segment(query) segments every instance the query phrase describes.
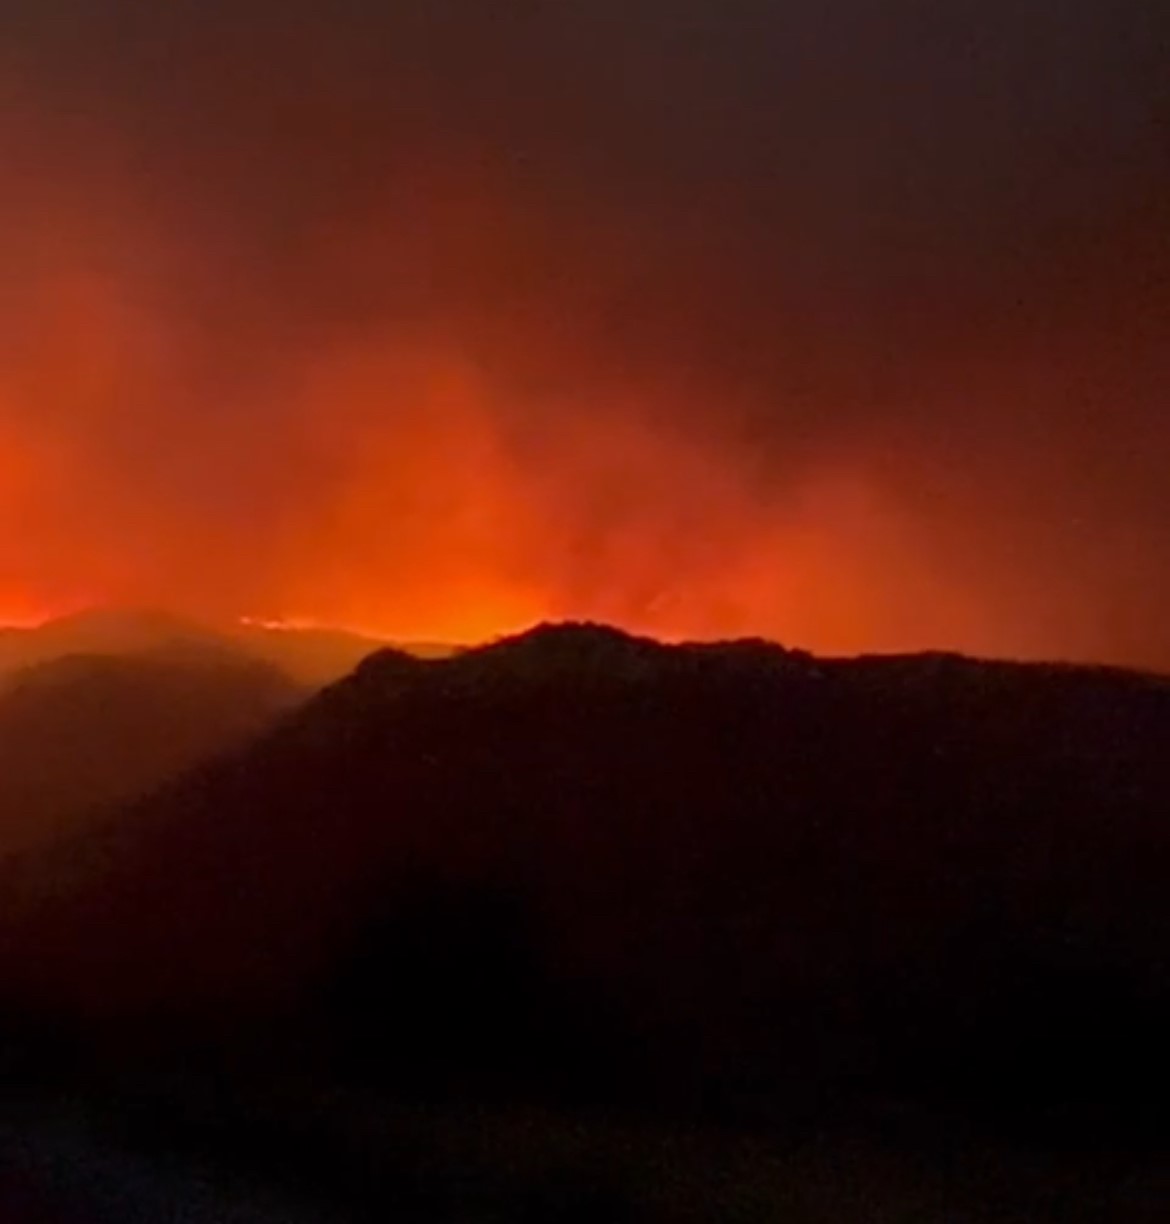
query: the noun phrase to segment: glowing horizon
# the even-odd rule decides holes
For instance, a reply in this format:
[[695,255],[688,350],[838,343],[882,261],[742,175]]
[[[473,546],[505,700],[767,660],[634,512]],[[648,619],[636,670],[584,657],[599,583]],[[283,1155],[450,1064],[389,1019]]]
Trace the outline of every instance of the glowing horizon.
[[[761,14],[757,33],[709,10],[722,34],[698,55],[614,14],[621,38],[593,40],[563,5],[449,28],[423,3],[308,12],[273,43],[269,26],[199,11],[197,42],[217,69],[176,56],[173,75],[147,70],[135,47],[185,45],[186,7],[146,6],[137,39],[81,19],[21,33],[0,119],[5,178],[0,217],[0,620],[25,625],[86,606],[172,607],[187,617],[341,627],[383,640],[482,641],[541,621],[594,620],[665,638],[764,637],[822,653],[932,649],[1170,667],[1170,494],[1163,469],[1170,438],[1165,392],[1170,251],[1160,211],[1166,168],[1142,65],[1117,73],[1135,46],[1100,0],[1089,57],[1071,64],[1059,38],[1027,40],[1004,2],[993,69],[1016,87],[1020,122],[971,87],[967,61],[932,78],[939,106],[923,106],[893,62],[919,63],[920,29],[891,12],[883,39],[848,46],[819,18],[796,40]],[[618,68],[623,82],[669,81],[669,91],[602,87]]]

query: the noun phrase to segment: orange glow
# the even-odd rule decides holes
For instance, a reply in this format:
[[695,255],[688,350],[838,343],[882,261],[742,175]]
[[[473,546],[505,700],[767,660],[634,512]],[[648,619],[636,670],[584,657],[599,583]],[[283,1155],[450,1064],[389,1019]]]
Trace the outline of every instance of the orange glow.
[[[915,484],[923,468],[946,493],[967,457],[943,452],[926,428],[878,427],[848,371],[866,337],[840,336],[842,375],[759,386],[737,375],[738,345],[779,346],[783,337],[752,317],[753,303],[700,265],[681,274],[670,247],[695,235],[651,236],[600,205],[543,201],[464,151],[431,148],[336,218],[309,227],[254,282],[286,276],[297,292],[260,291],[240,268],[261,257],[170,197],[162,204],[99,141],[43,132],[23,145],[22,193],[0,200],[0,265],[14,270],[21,293],[0,297],[0,622],[25,623],[92,603],[141,604],[219,620],[245,617],[265,625],[344,627],[387,639],[476,642],[554,618],[594,618],[669,638],[762,635],[827,653],[945,647],[988,653],[1135,658],[1148,645],[1099,628],[1092,593],[1113,571],[1081,556],[1055,584],[1034,574],[1046,528],[1029,533],[1028,492],[1031,456],[983,459],[998,484],[948,501]],[[979,384],[988,403],[1010,398],[1011,380],[992,363]],[[624,324],[656,319],[643,348],[626,341]],[[763,442],[732,422],[770,416]]]
[[[100,551],[82,567],[99,578],[98,599],[180,603],[187,611],[219,613],[239,598],[234,613],[267,627],[343,627],[381,638],[477,642],[550,618],[597,618],[669,638],[763,633],[823,651],[899,648],[959,640],[979,644],[981,607],[913,572],[915,534],[898,510],[851,465],[806,472],[776,493],[747,486],[737,456],[716,438],[673,433],[646,423],[637,403],[611,401],[520,442],[501,425],[509,409],[473,364],[420,346],[407,353],[376,345],[313,361],[297,381],[292,418],[318,460],[303,503],[284,508],[278,530],[250,557],[263,580],[263,589],[232,592],[233,559],[192,558],[205,591],[183,581],[192,542],[176,529],[167,549],[151,553],[151,530],[137,559],[132,531],[112,531],[120,562]],[[23,498],[40,494],[63,528],[58,548],[68,549],[69,498],[17,463],[25,476]],[[36,590],[4,592],[7,620],[36,614]],[[258,549],[255,535],[244,529],[240,547]],[[30,571],[48,558],[28,556]]]
[[668,638],[761,634],[823,652],[951,646],[988,651],[1020,649],[996,624],[986,597],[933,572],[913,519],[868,471],[862,449],[788,474],[774,484],[751,475],[750,455],[709,427],[669,428],[651,419],[675,398],[680,420],[690,413],[689,397],[669,382],[623,392],[606,387],[584,404],[524,403],[468,359],[430,339],[390,337],[293,358],[259,397],[279,394],[283,437],[226,443],[274,448],[290,483],[276,504],[253,504],[248,488],[234,489],[239,518],[207,520],[151,478],[149,462],[104,451],[108,439],[91,432],[113,423],[125,368],[152,374],[151,351],[119,325],[117,308],[95,298],[76,327],[76,300],[66,294],[32,353],[32,372],[3,400],[0,499],[7,582],[0,592],[2,620],[27,621],[86,602],[145,603],[198,614],[244,616],[261,625],[339,627],[396,640],[479,642],[549,618],[596,618]]
[[388,346],[348,352],[316,364],[302,383],[296,416],[331,473],[330,487],[289,519],[270,603],[251,617],[269,626],[341,626],[382,637],[474,643],[549,618],[598,618],[667,637],[768,633],[825,650],[856,650],[874,644],[911,647],[924,634],[977,630],[976,614],[952,596],[935,592],[930,611],[898,634],[894,559],[914,538],[880,497],[847,472],[809,474],[773,504],[740,481],[735,460],[715,441],[671,434],[642,421],[636,404],[604,403],[521,445],[502,428],[508,409],[472,364],[419,347],[404,353]]

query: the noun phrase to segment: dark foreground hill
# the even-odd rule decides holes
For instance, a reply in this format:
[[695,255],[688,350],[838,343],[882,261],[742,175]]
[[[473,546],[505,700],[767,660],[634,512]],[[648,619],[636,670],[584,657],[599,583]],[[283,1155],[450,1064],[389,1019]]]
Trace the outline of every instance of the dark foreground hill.
[[980,662],[948,655],[827,661],[760,643],[667,647],[600,627],[546,627],[455,658],[426,662],[390,651],[375,656],[247,750],[186,777],[65,850],[8,871],[0,981],[10,1008],[116,1026],[271,1024],[278,1010],[345,1057],[365,1081],[456,1091],[487,1088],[700,1099],[753,1109],[813,1085],[866,1085],[876,1091],[1065,1102],[1131,1095],[1156,1104],[1165,1081],[1160,1054],[1170,1000],[1170,685],[1160,678],[1100,669]]
[[305,693],[274,668],[223,650],[196,651],[188,648],[122,657],[94,655],[67,656],[18,671],[0,685],[0,853],[56,839],[85,813],[96,807],[134,800],[195,764],[257,736],[304,698]]

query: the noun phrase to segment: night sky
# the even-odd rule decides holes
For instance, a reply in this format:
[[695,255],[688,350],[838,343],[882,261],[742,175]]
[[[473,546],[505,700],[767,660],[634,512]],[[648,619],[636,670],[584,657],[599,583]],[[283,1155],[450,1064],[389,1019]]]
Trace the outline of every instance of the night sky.
[[671,636],[756,633],[827,651],[948,647],[1008,655],[1095,658],[1170,668],[1170,10],[1164,0],[394,0],[120,3],[115,0],[5,0],[0,26],[0,620],[25,620],[94,602],[147,603],[205,615],[309,619],[398,635],[471,640],[553,616],[592,616]]

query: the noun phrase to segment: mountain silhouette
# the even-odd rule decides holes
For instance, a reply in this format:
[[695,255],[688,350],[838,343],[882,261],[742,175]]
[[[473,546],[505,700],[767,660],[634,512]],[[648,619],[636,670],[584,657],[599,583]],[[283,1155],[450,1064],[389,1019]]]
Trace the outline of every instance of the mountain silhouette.
[[134,799],[201,760],[238,745],[261,732],[304,697],[301,689],[272,667],[228,650],[175,639],[167,650],[123,656],[68,655],[14,672],[0,687],[0,850],[7,852],[56,839],[90,809]]
[[382,651],[241,752],[190,773],[67,846],[8,868],[0,949],[0,990],[13,1005],[114,1020],[268,1014],[278,1005],[312,1015],[369,1074],[405,1075],[408,1064],[470,1074],[510,1067],[539,1079],[571,1066],[601,1083],[604,1069],[727,1096],[780,1095],[806,1077],[1057,1095],[1151,1088],[1170,993],[1166,955],[1170,942],[1170,685],[1162,678],[1111,669],[979,661],[948,655],[822,659],[762,642],[667,646],[601,626],[560,624],[434,662]]
[[197,644],[208,646],[219,644],[218,636],[209,629],[165,612],[134,609],[94,608],[52,619],[30,628],[7,628],[0,631],[0,676],[15,669],[31,666],[68,655],[129,655]]
[[[246,654],[280,669],[299,684],[318,688],[352,671],[362,659],[389,644],[385,641],[348,631],[322,628],[281,627],[246,621],[209,623],[190,619],[159,610],[111,607],[96,607],[53,619],[32,628],[0,628],[0,679],[14,670],[69,655],[123,656],[165,652]],[[436,643],[409,643],[400,647],[423,657],[441,657],[454,652],[452,647]]]
[[[366,657],[389,646],[387,641],[347,631],[324,628],[295,628],[273,627],[245,623],[226,627],[223,632],[236,646],[279,668],[306,686],[319,687],[337,680],[352,671]],[[453,653],[454,647],[432,642],[412,642],[392,647],[422,657],[442,657]]]

